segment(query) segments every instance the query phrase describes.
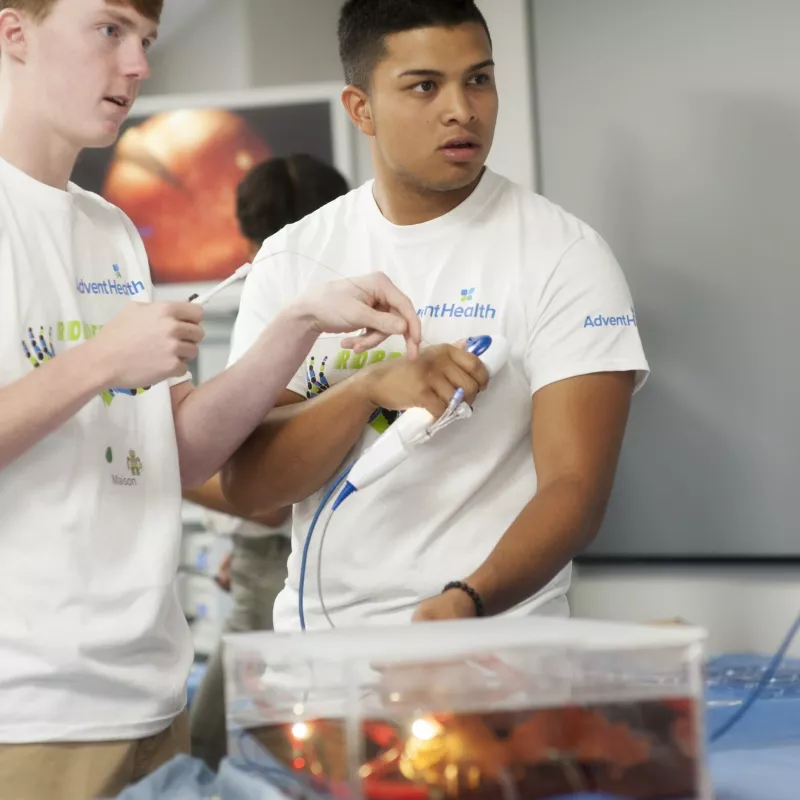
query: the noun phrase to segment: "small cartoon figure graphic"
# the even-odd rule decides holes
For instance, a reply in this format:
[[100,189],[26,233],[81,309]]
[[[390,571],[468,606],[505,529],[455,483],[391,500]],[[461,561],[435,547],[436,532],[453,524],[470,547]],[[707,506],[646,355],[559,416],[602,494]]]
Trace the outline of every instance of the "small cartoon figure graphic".
[[141,460],[136,454],[134,450],[130,449],[127,461],[127,465],[129,470],[134,477],[140,476],[143,468]]

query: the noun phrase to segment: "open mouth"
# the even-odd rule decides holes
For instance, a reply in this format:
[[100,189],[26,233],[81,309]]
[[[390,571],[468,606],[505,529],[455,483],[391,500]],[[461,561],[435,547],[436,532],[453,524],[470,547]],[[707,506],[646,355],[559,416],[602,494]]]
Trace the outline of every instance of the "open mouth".
[[128,99],[124,97],[120,96],[112,96],[103,98],[107,101],[121,108],[128,108],[130,103]]
[[441,149],[442,155],[445,160],[451,163],[469,163],[473,162],[480,157],[481,149],[480,143],[474,139],[465,138],[463,139],[454,139],[444,145]]
[[446,144],[442,149],[449,150],[474,150],[478,149],[478,145],[476,143],[467,141],[456,141]]

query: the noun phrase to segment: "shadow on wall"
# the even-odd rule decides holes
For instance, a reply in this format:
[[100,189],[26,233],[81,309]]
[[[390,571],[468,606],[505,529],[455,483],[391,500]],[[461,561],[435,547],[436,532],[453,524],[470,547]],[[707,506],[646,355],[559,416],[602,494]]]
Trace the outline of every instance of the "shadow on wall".
[[800,340],[800,268],[800,112],[763,97],[697,94],[682,104],[672,98],[663,108],[681,111],[666,120],[641,119],[598,134],[607,146],[601,173],[588,178],[607,191],[591,220],[611,243],[631,283],[644,345],[653,370],[652,379],[635,401],[615,491],[603,531],[590,552],[599,555],[800,555],[795,480],[800,474],[800,384],[794,355]]

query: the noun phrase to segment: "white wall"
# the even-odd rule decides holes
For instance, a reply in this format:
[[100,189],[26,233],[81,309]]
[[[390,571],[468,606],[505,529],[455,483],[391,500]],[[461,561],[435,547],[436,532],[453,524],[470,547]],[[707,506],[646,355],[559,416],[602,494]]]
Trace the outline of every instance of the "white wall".
[[254,85],[275,86],[335,81],[344,78],[339,59],[336,33],[339,5],[335,0],[250,0],[249,22],[252,39],[252,68]]
[[[157,46],[152,59],[153,77],[144,85],[143,94],[152,95],[211,92],[262,86],[275,86],[343,80],[338,54],[336,31],[339,0],[214,0],[192,18],[183,30],[173,33]],[[533,94],[525,0],[479,0],[493,36],[501,98],[501,110],[493,150],[488,163],[492,169],[530,187],[536,186],[533,139]],[[372,176],[368,140],[358,135],[356,179],[360,182]]]
[[[635,0],[534,0],[541,190],[606,234],[624,266],[635,296],[653,377],[636,401],[602,551],[603,556],[660,553],[722,555],[734,552],[795,553],[797,543],[795,465],[797,435],[794,370],[776,373],[775,364],[794,363],[797,231],[796,218],[798,108],[796,31],[800,22],[800,5],[794,0],[679,0],[645,3]],[[577,615],[643,621],[680,616],[710,629],[712,649],[774,651],[800,609],[800,569],[796,566],[590,566],[577,571],[572,606]],[[725,321],[741,317],[725,304],[736,304],[759,325],[725,327]],[[757,309],[763,289],[765,314]]]
[[[247,88],[252,85],[249,26],[249,0],[213,0],[196,13],[181,30],[170,32],[165,41],[156,43],[151,59],[152,77],[143,84],[142,95],[154,95],[211,92]],[[195,0],[173,0],[173,2],[195,2]]]
[[500,114],[493,149],[487,165],[496,172],[530,188],[536,188],[534,97],[533,74],[528,17],[528,0],[478,0],[478,4],[485,16],[493,39],[497,81],[500,94]]
[[[711,653],[753,651],[768,654],[776,650],[800,610],[800,582],[797,568],[767,566],[715,567],[704,565],[691,567],[661,566],[582,566],[577,568],[570,599],[573,615],[590,618],[646,622],[679,618],[709,630],[709,649]],[[800,641],[795,641],[791,652],[800,656]]]

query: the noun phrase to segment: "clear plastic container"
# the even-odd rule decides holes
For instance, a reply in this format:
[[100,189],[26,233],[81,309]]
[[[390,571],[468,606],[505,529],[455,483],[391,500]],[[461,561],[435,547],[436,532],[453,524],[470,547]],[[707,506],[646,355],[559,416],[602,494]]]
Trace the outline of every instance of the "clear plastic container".
[[226,695],[229,752],[262,780],[296,797],[383,800],[449,799],[538,800],[595,792],[637,800],[705,800],[710,797],[705,771],[703,695],[704,631],[695,628],[646,626],[530,617],[521,619],[488,619],[285,635],[264,632],[225,637]]

